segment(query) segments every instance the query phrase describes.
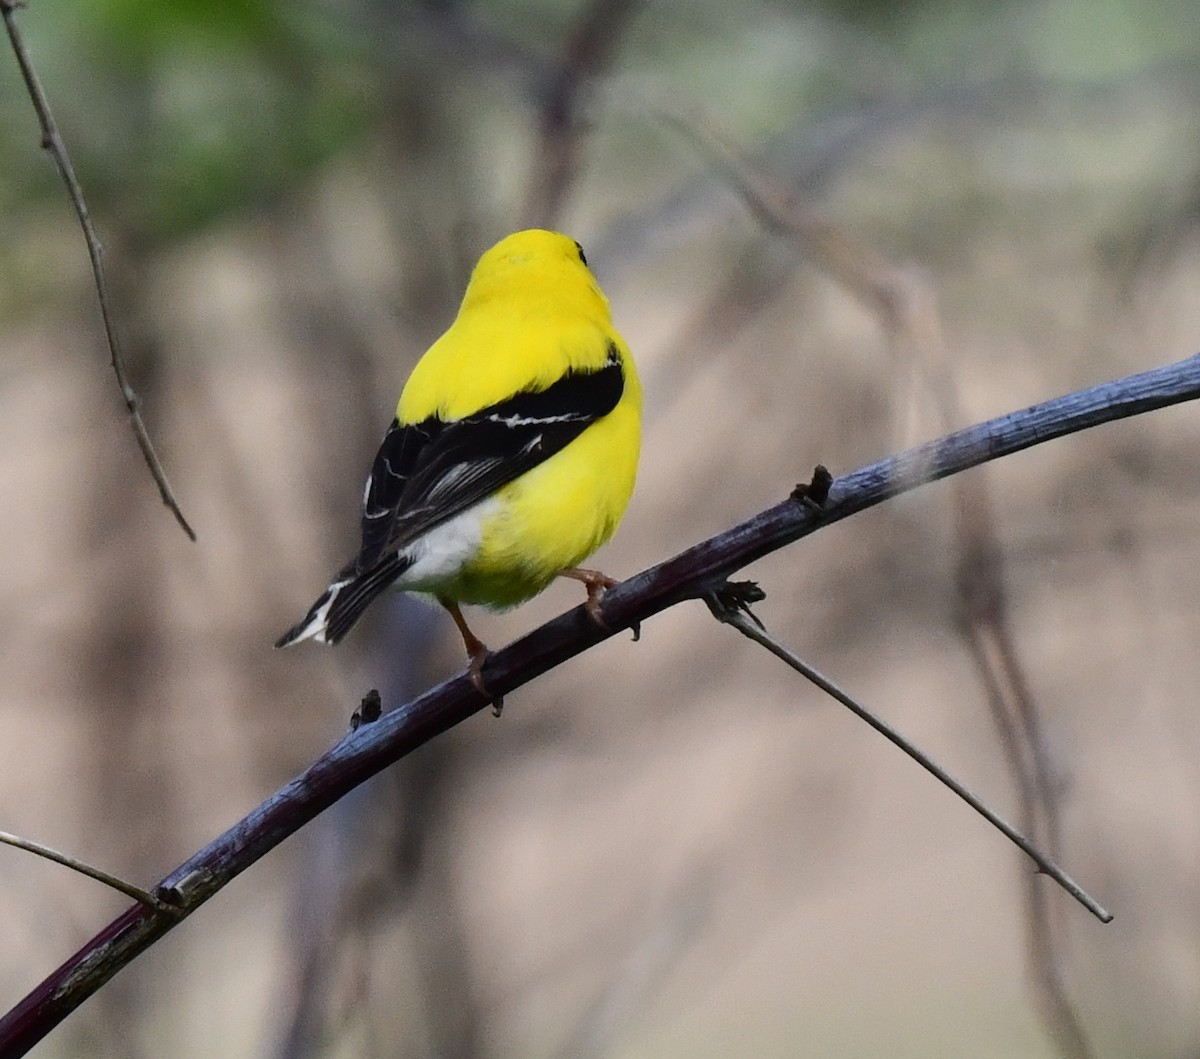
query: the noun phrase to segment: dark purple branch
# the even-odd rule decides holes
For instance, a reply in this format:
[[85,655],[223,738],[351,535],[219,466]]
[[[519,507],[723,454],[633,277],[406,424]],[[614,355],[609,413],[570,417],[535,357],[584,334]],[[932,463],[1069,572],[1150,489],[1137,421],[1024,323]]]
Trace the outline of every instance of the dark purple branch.
[[[909,490],[991,460],[1076,431],[1200,397],[1200,354],[1183,361],[1081,391],[973,426],[883,460],[835,480],[822,510],[790,499],[612,588],[602,609],[611,632],[599,630],[579,607],[554,619],[492,656],[483,673],[490,690],[507,694],[589,647],[682,601],[699,596],[750,563],[822,527]],[[105,928],[0,1020],[0,1054],[9,1059],[24,1055],[58,1023],[117,972],[241,872],[353,788],[434,737],[488,705],[464,673],[353,732],[229,830],[162,880],[154,894],[179,907],[175,916],[135,905]]]

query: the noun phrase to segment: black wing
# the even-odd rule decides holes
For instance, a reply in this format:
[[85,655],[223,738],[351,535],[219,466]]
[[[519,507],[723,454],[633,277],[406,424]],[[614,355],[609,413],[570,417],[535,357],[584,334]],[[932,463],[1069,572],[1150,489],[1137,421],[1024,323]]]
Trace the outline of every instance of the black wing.
[[412,559],[399,553],[417,537],[471,506],[559,451],[617,406],[625,386],[619,351],[610,342],[606,364],[591,372],[569,372],[543,391],[519,393],[460,420],[444,421],[434,417],[405,427],[394,421],[383,439],[366,485],[362,523],[362,546],[359,556],[342,570],[301,621],[278,640],[278,648],[313,635],[334,644],[348,632],[372,600],[411,565]]
[[570,371],[543,391],[520,393],[461,419],[447,422],[434,417],[404,427],[394,420],[375,459],[364,496],[361,551],[354,568],[364,576],[428,530],[468,508],[564,448],[593,423],[615,409],[625,388],[619,350],[610,343],[605,365],[591,372]]

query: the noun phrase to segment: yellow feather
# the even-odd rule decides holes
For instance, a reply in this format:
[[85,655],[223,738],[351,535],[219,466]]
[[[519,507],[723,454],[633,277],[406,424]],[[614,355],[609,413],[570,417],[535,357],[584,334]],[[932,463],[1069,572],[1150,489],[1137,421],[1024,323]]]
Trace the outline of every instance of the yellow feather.
[[483,255],[473,272],[456,320],[416,365],[401,396],[396,414],[402,423],[416,423],[432,415],[460,419],[521,391],[545,389],[570,370],[597,370],[605,364],[610,342],[620,353],[626,385],[617,407],[558,453],[497,492],[498,505],[483,525],[480,550],[454,578],[438,588],[438,593],[456,601],[505,607],[524,601],[544,589],[562,568],[577,566],[613,535],[633,492],[640,446],[641,387],[629,349],[612,324],[608,302],[571,238],[552,232],[531,229],[509,236]]
[[[428,531],[397,541],[397,552],[380,555],[378,546],[344,568],[304,619],[280,639],[279,647],[307,639],[336,642],[387,584],[439,597],[455,619],[472,661],[471,677],[485,691],[480,673],[486,649],[469,631],[456,604],[465,602],[506,608],[534,596],[563,571],[588,584],[589,612],[596,618],[606,576],[576,569],[597,547],[609,540],[631,499],[640,449],[641,386],[627,346],[613,326],[607,300],[584,260],[578,245],[566,235],[534,229],[509,235],[479,259],[454,322],[421,358],[405,384],[397,406],[399,429],[435,418],[445,422],[460,420],[524,393],[545,391],[570,373],[589,374],[606,370],[614,350],[621,360],[623,383],[618,403],[562,448],[467,509],[453,508],[439,521],[435,516]],[[518,413],[507,429],[523,429],[527,447],[536,444],[541,422],[561,432],[564,412],[522,420]],[[472,467],[449,464],[447,490],[469,479]],[[414,465],[404,470],[391,468],[391,449],[378,472],[402,484]],[[370,519],[381,519],[388,511],[364,511],[364,548]]]
[[484,254],[474,269],[455,321],[419,360],[401,394],[396,413],[401,423],[416,423],[432,415],[459,419],[525,389],[546,389],[569,369],[596,370],[604,364],[610,337],[621,349],[626,378],[631,380],[640,408],[640,389],[629,353],[613,328],[608,303],[590,270],[580,259],[577,244],[566,236],[549,231],[529,230],[512,234]]

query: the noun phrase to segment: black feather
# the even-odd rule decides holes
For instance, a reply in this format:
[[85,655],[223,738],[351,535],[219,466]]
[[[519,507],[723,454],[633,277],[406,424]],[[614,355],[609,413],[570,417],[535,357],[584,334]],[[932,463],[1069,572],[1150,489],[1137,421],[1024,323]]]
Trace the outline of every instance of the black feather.
[[400,553],[417,538],[488,496],[566,447],[592,424],[610,413],[621,399],[625,382],[618,348],[610,342],[605,365],[593,371],[569,371],[543,391],[524,391],[461,419],[448,421],[435,417],[404,426],[395,419],[384,436],[367,481],[364,498],[360,555],[345,567],[300,623],[279,639],[276,646],[286,646],[304,633],[327,603],[323,637],[332,644],[343,638],[369,604],[414,562]]
[[571,371],[543,391],[524,391],[459,420],[446,421],[433,417],[405,427],[393,421],[376,457],[366,490],[362,524],[362,545],[356,568],[362,573],[433,528],[491,494],[566,447],[589,426],[616,408],[625,387],[619,352],[611,345],[604,367],[590,372]]

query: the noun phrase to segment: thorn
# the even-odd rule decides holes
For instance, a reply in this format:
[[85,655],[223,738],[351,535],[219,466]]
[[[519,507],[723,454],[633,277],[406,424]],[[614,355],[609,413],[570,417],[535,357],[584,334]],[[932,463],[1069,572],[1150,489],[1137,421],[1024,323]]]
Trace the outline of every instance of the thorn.
[[702,597],[713,616],[723,623],[727,623],[731,616],[739,612],[743,613],[761,629],[765,627],[750,608],[750,604],[760,602],[766,598],[766,594],[755,581],[731,582],[727,581],[707,591]]
[[833,478],[831,474],[824,465],[818,464],[814,469],[811,482],[798,484],[790,495],[790,499],[803,504],[818,512],[823,509],[828,497]]
[[350,731],[357,731],[360,726],[372,723],[378,720],[382,712],[382,704],[380,695],[377,689],[371,689],[362,699],[360,705],[353,713],[350,719]]

